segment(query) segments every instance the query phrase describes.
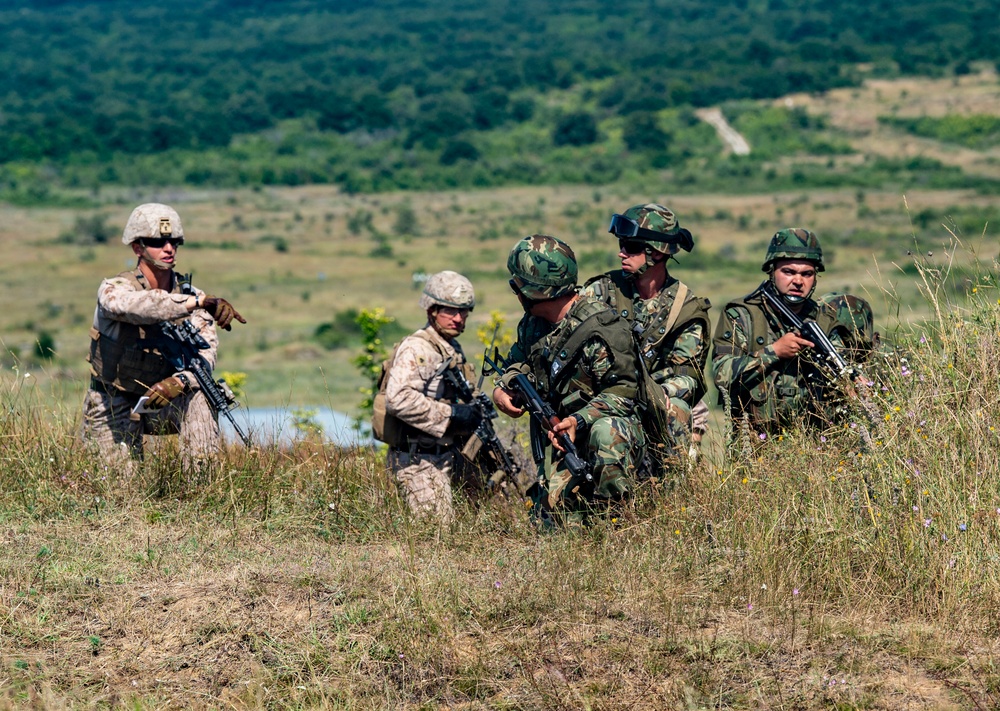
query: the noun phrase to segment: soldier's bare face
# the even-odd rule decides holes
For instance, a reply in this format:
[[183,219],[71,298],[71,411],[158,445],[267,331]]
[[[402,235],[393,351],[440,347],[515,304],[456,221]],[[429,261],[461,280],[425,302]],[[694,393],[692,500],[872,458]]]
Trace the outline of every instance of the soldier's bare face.
[[805,298],[811,293],[816,283],[817,275],[815,266],[807,260],[792,260],[780,260],[776,263],[774,273],[774,282],[777,289],[781,294]]
[[460,335],[464,330],[469,313],[469,309],[461,309],[443,306],[437,308],[433,316],[435,325],[440,332],[445,333],[451,333],[456,332]]
[[631,242],[625,241],[620,241],[620,247],[618,255],[621,261],[622,270],[626,273],[635,273],[646,263],[646,255],[642,243],[637,243],[640,248],[636,251],[632,251],[637,248]]

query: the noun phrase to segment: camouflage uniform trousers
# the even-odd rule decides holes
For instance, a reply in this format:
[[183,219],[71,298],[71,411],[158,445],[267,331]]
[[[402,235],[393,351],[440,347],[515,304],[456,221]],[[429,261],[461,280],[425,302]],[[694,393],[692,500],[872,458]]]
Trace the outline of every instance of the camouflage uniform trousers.
[[424,453],[415,453],[395,448],[390,448],[387,457],[387,462],[394,475],[411,512],[419,516],[432,516],[445,523],[450,523],[454,518],[453,497],[451,481],[456,469],[456,451],[446,451],[440,454]]
[[584,443],[578,435],[576,443],[581,456],[592,465],[593,482],[580,481],[573,477],[553,447],[547,447],[546,461],[540,466],[538,490],[534,497],[537,513],[544,512],[564,513],[567,522],[582,522],[588,510],[597,505],[615,502],[626,496],[633,487],[638,463],[642,460],[646,443],[642,427],[634,419],[622,417],[603,417],[594,421],[584,434],[588,437]]
[[91,446],[103,466],[130,476],[136,474],[136,461],[143,459],[143,434],[179,433],[182,465],[186,470],[196,470],[208,464],[219,452],[221,445],[220,429],[216,418],[203,394],[199,391],[182,394],[159,412],[142,414],[142,420],[133,420],[130,415],[138,397],[116,392],[106,392],[92,388],[86,393],[83,408],[82,439]]

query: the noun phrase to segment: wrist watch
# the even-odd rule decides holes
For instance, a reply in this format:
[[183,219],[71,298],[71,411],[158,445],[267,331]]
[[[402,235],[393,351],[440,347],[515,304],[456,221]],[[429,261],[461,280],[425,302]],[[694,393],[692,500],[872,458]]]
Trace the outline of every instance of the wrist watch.
[[189,379],[185,373],[179,371],[175,377],[180,380],[183,385],[185,390],[190,390],[191,384]]

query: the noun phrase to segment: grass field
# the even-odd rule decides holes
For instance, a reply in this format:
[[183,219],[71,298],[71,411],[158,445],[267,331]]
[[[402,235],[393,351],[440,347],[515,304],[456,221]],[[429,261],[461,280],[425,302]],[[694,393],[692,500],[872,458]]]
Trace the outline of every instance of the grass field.
[[[936,191],[915,187],[692,196],[663,185],[511,189],[473,192],[346,195],[329,188],[100,193],[92,210],[0,208],[0,336],[4,349],[0,397],[0,708],[680,709],[988,709],[1000,706],[1000,584],[996,564],[1000,530],[998,245],[992,233],[995,199],[969,191]],[[363,381],[350,362],[361,341],[348,333],[345,347],[328,351],[312,337],[318,325],[348,321],[352,309],[384,307],[403,333],[422,324],[415,276],[451,267],[471,277],[480,300],[463,341],[469,353],[479,351],[474,332],[498,309],[512,326],[519,312],[506,283],[505,254],[520,236],[543,231],[569,240],[587,276],[614,267],[614,241],[605,232],[610,214],[651,198],[667,203],[694,233],[697,247],[672,270],[718,308],[757,285],[766,241],[780,227],[802,225],[819,232],[829,259],[820,290],[845,289],[870,297],[880,329],[899,347],[869,369],[879,384],[867,395],[880,417],[875,444],[865,449],[851,427],[814,437],[792,432],[726,459],[716,431],[699,466],[664,483],[642,487],[632,503],[588,530],[538,534],[517,499],[460,500],[456,524],[446,530],[409,518],[376,452],[342,450],[307,439],[288,450],[232,448],[209,482],[190,482],[177,469],[171,440],[159,444],[132,481],[99,469],[76,441],[90,321],[99,280],[131,265],[130,252],[113,235],[107,244],[89,244],[77,221],[99,217],[118,234],[134,204],[157,200],[177,206],[187,229],[180,265],[207,291],[230,298],[250,321],[223,335],[219,369],[247,372],[247,404],[354,408]],[[878,84],[821,97],[791,97],[823,115],[861,153],[927,149],[972,171],[992,169],[990,159],[900,135],[876,120],[894,108],[917,115],[948,90],[956,106],[991,100],[986,79],[948,84]],[[55,341],[50,362],[33,353],[45,334]]]
[[457,522],[446,530],[409,518],[377,454],[303,442],[290,450],[230,450],[209,483],[186,481],[167,440],[130,481],[96,467],[75,439],[75,413],[31,386],[18,368],[0,376],[0,536],[0,705],[11,708],[664,709],[989,709],[1000,703],[997,637],[1000,597],[995,555],[1000,538],[1000,412],[995,397],[1000,365],[1000,313],[995,275],[981,275],[967,300],[925,269],[934,319],[898,335],[901,352],[873,362],[868,371],[878,384],[866,396],[880,419],[868,448],[850,427],[814,436],[792,431],[724,460],[711,451],[698,467],[659,484],[642,486],[632,502],[585,530],[538,534],[518,499],[459,500]]

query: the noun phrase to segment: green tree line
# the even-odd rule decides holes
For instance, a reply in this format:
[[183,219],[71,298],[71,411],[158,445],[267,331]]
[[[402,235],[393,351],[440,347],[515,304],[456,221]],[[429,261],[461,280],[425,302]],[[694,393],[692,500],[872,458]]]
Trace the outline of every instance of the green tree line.
[[[590,145],[603,139],[599,126],[610,120],[639,126],[623,138],[629,147],[667,144],[672,129],[658,124],[657,112],[779,96],[792,91],[819,91],[858,82],[855,66],[864,61],[893,72],[931,74],[968,71],[969,62],[1000,60],[997,0],[938,2],[741,0],[568,0],[556,4],[524,0],[389,0],[375,4],[351,0],[269,0],[151,3],[130,0],[50,1],[0,4],[0,65],[6,89],[0,94],[0,164],[55,165],[72,182],[286,183],[335,182],[360,190],[406,185],[409,180],[531,182],[532,162],[493,165],[486,177],[448,169],[506,149],[509,142],[528,154],[541,134],[547,147]],[[260,156],[262,148],[245,136],[260,136],[275,154],[244,170],[190,158],[205,151],[224,150],[232,163]],[[429,176],[407,166],[428,161],[445,169]],[[306,159],[310,150],[324,152],[326,162]]]

